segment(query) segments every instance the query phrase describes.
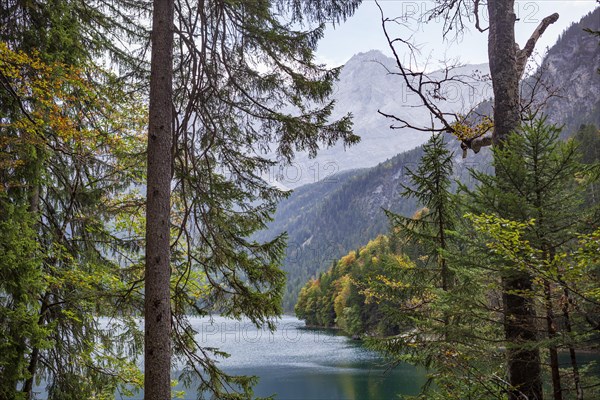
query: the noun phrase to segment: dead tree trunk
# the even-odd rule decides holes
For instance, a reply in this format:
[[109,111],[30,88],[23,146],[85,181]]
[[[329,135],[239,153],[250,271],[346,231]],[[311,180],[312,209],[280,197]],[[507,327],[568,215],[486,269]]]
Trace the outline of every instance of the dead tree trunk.
[[[477,152],[484,146],[494,145],[500,148],[508,144],[508,135],[518,129],[521,117],[519,82],[524,72],[527,60],[531,55],[537,42],[547,28],[560,17],[555,13],[542,20],[521,50],[515,41],[515,24],[517,19],[514,10],[515,0],[488,0],[489,28],[480,27],[479,12],[480,0],[474,0],[472,6],[477,28],[481,32],[488,31],[488,56],[494,95],[493,132],[490,136],[487,129],[473,137],[462,139],[463,157],[469,148]],[[505,339],[507,343],[507,358],[509,382],[509,400],[543,400],[541,376],[540,353],[537,344],[536,314],[531,294],[532,288],[532,275],[528,272],[508,268],[502,272]],[[437,100],[444,84],[461,82],[461,77],[452,77],[451,68],[446,68],[445,78],[439,79],[433,78],[424,72],[415,71],[402,61],[401,52],[397,51],[396,46],[405,46],[412,58],[419,50],[410,40],[391,36],[385,25],[389,23],[397,24],[398,20],[385,18],[383,11],[379,6],[382,17],[382,27],[398,68],[397,74],[401,76],[409,91],[416,94],[422,103],[441,126],[437,127],[417,126],[401,116],[378,111],[382,115],[395,121],[392,129],[410,128],[425,132],[448,132],[456,134],[455,123],[463,121],[461,116],[443,111],[438,106]],[[452,0],[436,1],[437,6],[429,16],[443,15],[445,19],[444,35],[455,27],[459,31],[464,28],[459,7],[466,7],[465,3]],[[509,181],[510,177],[504,171],[496,171],[498,182]],[[509,209],[499,204],[500,209]]]
[[[535,324],[536,316],[534,305],[531,297],[527,295],[532,289],[531,275],[525,271],[507,271],[503,278],[504,329],[507,342],[507,354],[508,376],[510,385],[509,400],[543,400],[539,349],[533,347],[537,339],[537,333]],[[488,0],[489,22],[488,53],[494,96],[494,124],[493,141],[495,146],[501,147],[505,145],[509,134],[517,129],[520,121],[519,92],[519,66],[518,61],[519,49],[515,42],[515,28],[516,16],[514,12],[514,0]],[[502,176],[502,171],[496,171],[499,180],[508,178]]]

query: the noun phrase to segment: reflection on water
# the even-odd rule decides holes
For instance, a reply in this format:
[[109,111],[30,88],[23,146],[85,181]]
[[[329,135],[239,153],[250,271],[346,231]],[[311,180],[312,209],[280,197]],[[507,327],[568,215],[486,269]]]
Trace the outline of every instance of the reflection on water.
[[[192,320],[198,331],[198,340],[203,346],[219,348],[231,354],[231,358],[223,359],[219,364],[226,372],[242,375],[256,375],[261,379],[255,389],[255,395],[260,396],[276,395],[276,399],[286,400],[335,399],[357,400],[374,399],[393,399],[399,394],[417,394],[426,380],[424,371],[409,365],[402,365],[392,370],[388,370],[379,355],[364,348],[359,342],[353,341],[332,331],[303,329],[304,323],[293,317],[286,316],[279,321],[277,332],[271,333],[265,329],[259,330],[250,323],[227,320],[223,318],[214,318],[212,323],[205,319]],[[190,392],[190,399],[195,397]]]
[[[191,319],[198,332],[197,340],[204,347],[216,347],[232,356],[219,361],[219,366],[230,374],[259,376],[260,380],[255,389],[255,396],[262,397],[274,395],[276,400],[388,400],[397,399],[399,395],[416,395],[426,381],[425,370],[406,364],[402,364],[389,371],[378,354],[364,348],[362,344],[329,330],[306,329],[303,322],[291,316],[285,316],[278,322],[276,331],[272,333],[265,329],[258,329],[249,322],[232,321],[221,317],[215,317],[212,322],[207,319]],[[580,365],[594,361],[599,362],[600,358],[597,354],[584,353],[577,356]],[[35,389],[39,394],[38,399],[47,399],[43,380]],[[569,367],[568,353],[559,353],[561,367]],[[198,393],[190,390],[183,399],[196,400]],[[143,400],[143,393],[139,393],[134,397],[128,397],[127,400]],[[117,399],[125,399],[117,394]],[[184,389],[178,386],[176,390]]]

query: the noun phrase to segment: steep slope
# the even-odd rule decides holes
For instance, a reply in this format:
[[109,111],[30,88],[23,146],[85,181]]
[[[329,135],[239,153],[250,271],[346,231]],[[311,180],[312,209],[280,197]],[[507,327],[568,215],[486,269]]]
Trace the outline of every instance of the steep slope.
[[[282,232],[288,232],[288,247],[283,267],[287,274],[288,281],[284,301],[284,308],[288,311],[292,311],[298,292],[307,280],[325,270],[342,255],[365,244],[368,240],[388,231],[389,225],[383,209],[409,216],[416,211],[417,205],[413,199],[406,199],[401,196],[403,185],[409,185],[406,171],[415,169],[422,155],[422,147],[417,148],[400,154],[372,168],[349,171],[333,176],[330,180],[300,187],[291,196],[280,203],[274,220],[267,231],[260,232],[255,238],[264,240]],[[451,144],[455,149],[455,178],[468,183],[468,168],[486,168],[489,164],[489,155],[487,151],[483,152],[477,160],[462,160],[457,142],[453,140]]]
[[600,30],[600,6],[579,21],[570,26],[559,38],[557,42],[548,52],[543,61],[539,72],[545,85],[556,92],[556,96],[549,99],[544,111],[552,122],[565,125],[564,136],[574,132],[582,123],[600,125],[600,75],[597,70],[600,66],[600,48],[598,39],[583,29]]

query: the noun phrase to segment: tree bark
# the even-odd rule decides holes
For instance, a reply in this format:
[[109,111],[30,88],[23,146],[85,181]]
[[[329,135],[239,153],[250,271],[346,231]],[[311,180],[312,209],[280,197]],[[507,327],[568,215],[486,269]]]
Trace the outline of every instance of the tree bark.
[[516,16],[514,12],[514,0],[489,0],[488,5],[490,28],[488,38],[488,55],[494,95],[494,122],[493,143],[497,146],[502,146],[508,135],[518,127],[520,121],[519,94],[519,81],[517,59],[518,48],[515,41],[514,27],[516,20]]
[[[569,352],[571,365],[573,372],[573,377],[575,385],[576,393],[576,400],[583,400],[584,396],[583,393],[583,389],[581,385],[579,369],[577,360],[575,350],[572,344],[569,344]],[[572,326],[571,322],[569,309],[570,297],[568,289],[564,287],[563,291],[564,295],[563,310],[563,315],[565,323],[565,328],[569,337],[572,332]]]
[[[543,400],[539,349],[532,346],[537,340],[535,321],[536,317],[533,301],[527,294],[532,288],[532,280],[530,274],[525,271],[508,271],[503,278],[503,300],[505,313],[504,328],[508,347],[507,353],[508,376],[510,385],[509,400]],[[505,144],[509,134],[518,128],[520,120],[519,95],[519,79],[517,58],[518,50],[515,40],[515,28],[516,16],[514,12],[514,0],[488,0],[489,20],[488,53],[494,96],[494,122],[493,143],[500,148]],[[502,171],[496,171],[499,181],[509,177],[501,177]]]
[[503,279],[504,292],[503,299],[505,314],[504,326],[506,339],[508,343],[507,354],[508,377],[511,388],[509,388],[509,400],[543,400],[539,349],[533,347],[537,341],[537,332],[535,328],[535,322],[536,316],[533,302],[528,294],[532,292],[532,281],[530,276],[525,273],[514,272]]
[[[552,377],[553,395],[554,400],[563,400],[559,365],[557,347],[553,342],[549,347],[551,373]],[[549,281],[545,279],[544,286],[546,305],[546,318],[548,334],[549,339],[552,340],[557,337],[557,332],[553,307],[552,304],[552,287]]]
[[173,109],[172,105],[174,13],[174,0],[153,0],[152,46],[149,113],[149,130],[147,160],[146,260],[145,273],[145,329],[144,388],[146,400],[165,400],[171,398],[170,376],[171,364],[171,320],[170,297],[170,227],[171,165],[171,150],[173,138]]

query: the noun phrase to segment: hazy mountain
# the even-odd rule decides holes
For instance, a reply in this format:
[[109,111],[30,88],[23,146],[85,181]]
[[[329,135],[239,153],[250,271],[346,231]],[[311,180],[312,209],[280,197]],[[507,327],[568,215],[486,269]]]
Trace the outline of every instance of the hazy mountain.
[[[399,93],[387,99],[385,93],[395,92],[389,88],[403,86],[390,84],[385,75],[377,73],[381,66],[368,60],[377,59],[381,62],[391,61],[378,52],[369,52],[353,56],[342,73],[342,81],[338,89],[339,105],[343,107],[353,107],[357,127],[380,126],[365,135],[361,146],[342,154],[340,149],[331,149],[315,161],[334,160],[341,169],[376,163],[376,167],[351,170],[333,175],[320,176],[321,181],[297,188],[289,198],[281,202],[269,230],[261,232],[256,237],[265,239],[286,230],[289,236],[289,246],[283,269],[289,274],[284,303],[285,310],[293,309],[299,289],[310,278],[325,270],[342,255],[365,244],[371,239],[388,230],[388,224],[382,208],[407,215],[411,214],[418,208],[413,200],[406,200],[401,196],[402,184],[408,184],[405,173],[407,168],[414,169],[422,156],[421,147],[396,155],[383,163],[380,158],[390,153],[395,154],[404,146],[416,146],[427,139],[423,135],[408,131],[391,131],[386,127],[390,124],[376,114],[377,108],[399,113],[406,104]],[[553,122],[565,124],[564,135],[571,135],[583,123],[600,123],[600,77],[597,72],[600,62],[598,39],[582,31],[584,27],[599,29],[600,9],[592,13],[563,33],[556,45],[550,49],[542,64],[544,69],[543,78],[547,85],[560,89],[561,97],[550,99],[544,110]],[[468,158],[462,160],[458,142],[448,137],[449,145],[455,152],[456,169],[455,176],[464,182],[468,179],[467,167],[489,168],[490,158],[489,148],[475,155],[470,151]],[[423,118],[423,111],[411,108],[413,118]],[[481,112],[492,110],[488,102],[480,107]]]
[[[392,121],[378,114],[378,110],[399,115],[418,125],[430,126],[430,116],[426,110],[417,106],[421,104],[416,95],[408,91],[404,82],[399,76],[387,73],[394,70],[395,61],[376,50],[355,55],[344,65],[333,97],[337,101],[333,117],[340,117],[349,112],[353,114],[354,132],[362,137],[360,143],[345,149],[342,145],[321,149],[316,159],[309,159],[306,153],[298,153],[292,166],[284,167],[282,185],[291,188],[325,179],[335,173],[351,169],[371,167],[402,152],[419,146],[428,139],[428,135],[422,132],[405,129],[401,131],[388,129]],[[490,96],[491,90],[488,82],[480,82],[474,78],[467,78],[472,82],[471,86],[450,85],[446,94],[448,100],[440,101],[445,109],[455,112],[459,112],[472,108],[485,98]],[[457,69],[453,72],[468,77],[473,76],[486,75],[490,72],[486,63],[479,65],[467,65]],[[440,71],[432,74],[439,75]]]

